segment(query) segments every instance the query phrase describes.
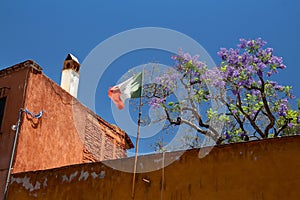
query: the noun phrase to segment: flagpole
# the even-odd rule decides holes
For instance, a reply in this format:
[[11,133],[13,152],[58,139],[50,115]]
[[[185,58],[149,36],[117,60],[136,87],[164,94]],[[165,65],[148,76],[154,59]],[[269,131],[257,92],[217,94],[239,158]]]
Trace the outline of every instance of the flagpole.
[[142,108],[142,104],[143,82],[144,70],[143,68],[142,75],[142,81],[141,92],[139,104],[139,108],[138,121],[138,125],[136,141],[135,150],[134,169],[133,171],[132,188],[132,196],[131,194],[132,199],[134,199],[135,193],[135,186],[136,178],[137,162],[138,155],[139,143],[140,132],[141,122]]
[[141,124],[141,115],[142,113],[141,109],[142,105],[142,97],[140,97],[139,109],[138,120],[138,128],[137,132],[136,143],[135,147],[136,147],[135,151],[134,168],[133,172],[132,189],[132,199],[134,199],[135,189],[136,172],[137,166],[138,151],[139,147],[140,128]]

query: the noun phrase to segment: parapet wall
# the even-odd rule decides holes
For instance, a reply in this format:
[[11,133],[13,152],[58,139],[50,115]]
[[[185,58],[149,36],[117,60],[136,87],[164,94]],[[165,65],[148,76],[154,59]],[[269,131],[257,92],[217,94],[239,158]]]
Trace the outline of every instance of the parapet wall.
[[[139,157],[138,171],[154,169],[158,170],[136,174],[135,199],[177,199],[206,199],[238,200],[242,199],[261,200],[274,200],[281,199],[298,200],[300,196],[300,154],[300,135],[291,137],[280,138],[225,145],[214,147],[204,158],[199,158],[199,149],[195,149],[184,152],[165,153],[164,158],[162,154],[158,154]],[[122,200],[131,199],[133,174],[117,170],[117,166],[122,166],[125,170],[133,167],[133,158],[126,158],[107,162],[106,164],[102,162],[82,164],[47,170],[13,174],[8,193],[8,199],[14,200],[37,199],[49,200],[56,199],[99,199]],[[164,162],[174,159],[172,163],[164,168],[160,168]]]

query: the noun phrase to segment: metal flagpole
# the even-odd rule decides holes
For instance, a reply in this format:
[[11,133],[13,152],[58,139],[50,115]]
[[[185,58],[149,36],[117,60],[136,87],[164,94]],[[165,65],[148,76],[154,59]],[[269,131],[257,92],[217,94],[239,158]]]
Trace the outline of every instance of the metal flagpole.
[[138,152],[138,148],[140,133],[141,119],[142,109],[141,111],[142,103],[142,97],[140,97],[139,111],[138,120],[138,127],[136,141],[136,147],[135,154],[134,165],[132,185],[132,199],[134,199],[135,187],[136,172],[137,164]]
[[137,135],[136,140],[135,151],[134,168],[133,172],[132,187],[132,199],[134,199],[135,193],[135,185],[136,177],[137,163],[139,144],[140,131],[141,123],[142,108],[142,104],[143,82],[144,70],[143,68],[142,75],[142,80],[141,93],[139,105],[138,123]]

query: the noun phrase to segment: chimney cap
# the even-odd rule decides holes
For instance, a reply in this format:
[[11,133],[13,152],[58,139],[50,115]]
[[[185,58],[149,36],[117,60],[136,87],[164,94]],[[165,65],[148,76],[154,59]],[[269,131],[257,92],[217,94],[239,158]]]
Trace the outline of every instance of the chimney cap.
[[66,58],[65,60],[72,60],[78,63],[79,64],[80,64],[78,60],[73,54],[69,53]]

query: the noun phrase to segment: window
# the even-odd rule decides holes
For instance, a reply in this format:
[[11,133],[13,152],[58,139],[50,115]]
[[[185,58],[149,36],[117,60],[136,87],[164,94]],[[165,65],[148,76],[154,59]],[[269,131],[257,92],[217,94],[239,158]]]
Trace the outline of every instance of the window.
[[6,97],[2,97],[1,99],[0,97],[0,129],[1,131],[2,124],[4,113],[6,101]]

